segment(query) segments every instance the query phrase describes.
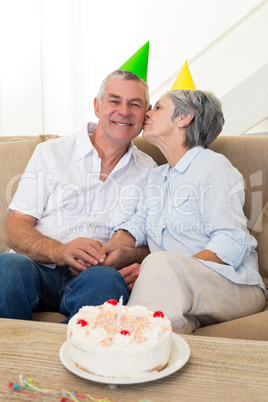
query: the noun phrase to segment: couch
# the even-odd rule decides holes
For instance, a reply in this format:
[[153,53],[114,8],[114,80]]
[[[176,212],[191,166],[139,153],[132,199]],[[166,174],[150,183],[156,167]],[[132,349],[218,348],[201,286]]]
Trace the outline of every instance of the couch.
[[[219,136],[210,147],[215,151],[224,154],[244,176],[246,192],[244,210],[248,220],[248,228],[258,241],[258,248],[260,272],[268,289],[268,176],[267,172],[268,136]],[[15,191],[19,180],[36,145],[51,138],[56,138],[56,135],[38,135],[40,136],[15,137],[0,137],[0,253],[9,252],[4,240],[4,226],[8,214],[7,207],[10,202]],[[260,313],[223,323],[212,325],[197,329],[193,335],[259,340],[268,341],[268,305],[264,310]],[[165,158],[159,150],[139,136],[134,141],[136,146],[153,157],[158,164],[162,164],[166,162]],[[65,318],[57,313],[34,313],[34,320],[59,322]]]

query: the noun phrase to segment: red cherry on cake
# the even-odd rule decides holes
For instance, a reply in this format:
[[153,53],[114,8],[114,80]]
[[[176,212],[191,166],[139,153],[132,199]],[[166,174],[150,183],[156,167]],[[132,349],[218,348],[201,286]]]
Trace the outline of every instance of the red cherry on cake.
[[120,332],[121,334],[126,336],[126,335],[130,336],[130,332],[126,330],[123,330]]
[[164,315],[162,311],[158,311],[154,312],[153,316],[155,317],[159,317],[164,318]]
[[88,323],[83,319],[78,319],[77,322],[77,324],[81,324],[82,327],[87,325]]
[[119,303],[114,299],[110,299],[106,302],[113,305],[117,305]]

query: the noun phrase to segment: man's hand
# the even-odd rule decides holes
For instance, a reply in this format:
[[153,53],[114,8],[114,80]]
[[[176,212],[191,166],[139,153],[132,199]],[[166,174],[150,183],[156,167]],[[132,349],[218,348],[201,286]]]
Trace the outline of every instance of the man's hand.
[[95,265],[102,264],[106,256],[104,251],[103,246],[101,241],[81,237],[76,239],[75,239],[66,244],[61,244],[58,250],[57,256],[55,257],[57,265],[61,266],[68,265],[72,274],[76,276],[83,271],[89,267]]
[[130,291],[131,291],[135,282],[139,275],[140,268],[140,264],[136,263],[121,269],[118,271],[124,278],[127,284],[129,292]]
[[36,218],[14,211],[12,211],[7,219],[5,237],[7,245],[19,253],[26,255],[33,260],[45,264],[56,264],[60,266],[68,265],[73,275],[78,275],[81,271],[85,270],[88,266],[100,264],[104,261],[106,255],[103,247],[102,242],[82,237],[73,240],[65,244],[53,239],[46,237],[35,229]]

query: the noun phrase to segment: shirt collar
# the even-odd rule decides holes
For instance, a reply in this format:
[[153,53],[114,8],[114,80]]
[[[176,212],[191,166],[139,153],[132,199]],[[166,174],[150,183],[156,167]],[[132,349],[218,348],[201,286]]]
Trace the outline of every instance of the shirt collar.
[[76,138],[76,154],[77,160],[81,159],[91,152],[94,148],[91,141],[89,137],[95,132],[97,125],[96,123],[89,123],[85,125],[84,125],[81,130],[77,133]]
[[[186,171],[192,162],[195,158],[203,149],[203,147],[199,146],[195,146],[186,152],[183,156],[178,162],[173,169],[177,170],[180,174]],[[164,181],[168,178],[169,172],[171,168],[169,164],[168,163],[162,173],[163,181]]]
[[129,147],[127,152],[131,152],[131,154],[134,159],[135,163],[137,167],[139,166],[138,163],[138,150],[136,146],[133,146],[135,145],[131,142],[129,145]]
[[115,172],[121,168],[127,166],[131,158],[134,158],[134,160],[137,166],[138,166],[135,152],[135,148],[132,143],[130,143],[126,152],[121,158],[114,169],[113,173],[114,172]]
[[203,149],[203,147],[199,146],[195,146],[186,152],[183,156],[178,162],[175,166],[174,169],[176,169],[179,173],[183,173],[184,172],[187,170],[189,166],[195,158]]
[[162,173],[162,180],[163,182],[167,180],[168,176],[169,176],[170,166],[169,164],[166,164]]

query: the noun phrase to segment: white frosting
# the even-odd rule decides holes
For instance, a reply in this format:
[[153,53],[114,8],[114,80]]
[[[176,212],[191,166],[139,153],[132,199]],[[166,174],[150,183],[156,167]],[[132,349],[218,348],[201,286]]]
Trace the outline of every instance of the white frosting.
[[[86,306],[80,309],[78,313],[72,317],[68,324],[68,332],[67,332],[69,355],[70,359],[79,367],[91,373],[108,377],[134,377],[149,373],[147,371],[159,370],[165,366],[168,362],[171,348],[171,324],[167,317],[154,317],[152,312],[146,308],[141,306],[127,306],[113,305],[109,303],[105,303],[100,306]],[[120,318],[117,317],[120,310]],[[125,334],[120,331],[128,331]]]

